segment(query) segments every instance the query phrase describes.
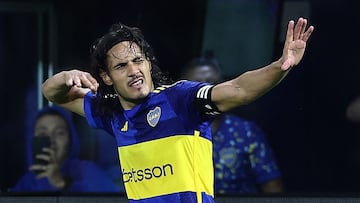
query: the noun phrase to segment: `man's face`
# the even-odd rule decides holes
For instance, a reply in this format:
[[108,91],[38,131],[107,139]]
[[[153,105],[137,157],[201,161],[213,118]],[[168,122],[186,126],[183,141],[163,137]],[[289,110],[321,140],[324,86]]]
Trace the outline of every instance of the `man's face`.
[[154,89],[153,83],[151,75],[151,68],[149,62],[136,44],[125,41],[117,44],[110,49],[107,53],[108,69],[108,73],[104,73],[102,77],[103,81],[108,85],[113,85],[115,90],[118,94],[120,102],[124,109],[130,109],[140,102],[143,99],[148,96],[150,92]]
[[34,135],[36,136],[45,135],[50,137],[51,144],[50,147],[54,151],[55,155],[55,157],[58,161],[60,163],[65,160],[69,152],[70,148],[70,136],[69,129],[65,120],[61,117],[57,115],[44,115],[38,119],[35,125],[35,130]]

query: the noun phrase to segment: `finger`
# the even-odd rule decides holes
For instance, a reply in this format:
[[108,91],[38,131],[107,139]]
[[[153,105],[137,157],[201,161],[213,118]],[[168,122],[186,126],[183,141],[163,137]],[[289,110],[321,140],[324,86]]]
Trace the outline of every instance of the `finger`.
[[75,74],[73,81],[74,79],[74,85],[78,87],[82,87],[82,80],[79,78],[83,75],[80,75],[80,77],[76,75]]
[[37,154],[35,157],[36,159],[41,160],[48,162],[51,160],[51,150],[48,148],[42,148],[42,151],[45,153]]
[[93,91],[96,91],[98,86],[98,82],[97,84],[96,78],[95,80],[90,74],[86,74],[81,78],[82,80],[82,82],[84,86],[89,88]]
[[48,154],[49,160],[47,161],[52,162],[56,159],[54,158],[55,156],[55,151],[53,149],[49,148],[43,148],[42,151],[46,152]]
[[41,160],[48,162],[50,161],[50,156],[47,154],[38,154],[37,156],[36,154],[36,159]]
[[287,47],[290,42],[293,41],[293,33],[294,21],[292,20],[290,20],[288,24],[287,35],[286,33],[285,47]]
[[300,33],[303,34],[305,31],[307,24],[307,19],[303,19],[303,21]]
[[303,23],[303,18],[300,17],[297,22],[295,26],[294,33],[294,40],[300,39],[301,32]]
[[46,165],[42,165],[36,164],[31,166],[30,166],[29,170],[34,171],[43,171],[47,170],[47,166]]
[[305,42],[307,42],[307,41],[311,35],[314,30],[314,27],[312,26],[310,26],[307,31],[303,34],[303,38],[301,39]]
[[92,85],[90,88],[91,90],[96,91],[97,91],[97,89],[99,86],[99,84],[96,79],[89,74],[87,74],[87,78]]
[[65,79],[65,83],[68,87],[72,87],[74,85],[74,81],[72,77],[68,77]]

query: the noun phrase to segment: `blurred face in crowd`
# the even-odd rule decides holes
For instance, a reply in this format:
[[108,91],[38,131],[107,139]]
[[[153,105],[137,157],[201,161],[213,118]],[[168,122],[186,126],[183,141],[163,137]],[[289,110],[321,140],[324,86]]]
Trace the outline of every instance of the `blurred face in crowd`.
[[124,41],[119,43],[114,46],[107,52],[108,58],[108,72],[103,72],[101,76],[103,80],[106,85],[113,85],[113,86],[119,97],[120,102],[124,109],[130,109],[147,97],[154,87],[151,75],[151,67],[149,62],[141,51],[139,47],[136,43],[129,43],[128,41]]
[[66,122],[61,116],[57,115],[44,115],[39,118],[38,119],[35,125],[35,130],[34,135],[37,136],[49,136],[50,138],[51,143],[50,148],[54,151],[54,155],[56,159],[57,159],[59,163],[62,163],[66,158],[70,149],[70,133],[68,126]]
[[220,81],[220,76],[216,70],[211,66],[207,65],[201,65],[193,68],[188,71],[185,76],[186,79],[194,81],[207,82],[211,84],[218,83],[216,82]]

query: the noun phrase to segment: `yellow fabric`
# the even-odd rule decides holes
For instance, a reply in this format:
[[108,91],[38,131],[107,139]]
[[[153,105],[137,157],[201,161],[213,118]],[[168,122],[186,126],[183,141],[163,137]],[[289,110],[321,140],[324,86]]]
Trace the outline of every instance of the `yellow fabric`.
[[201,203],[201,191],[209,195],[213,196],[213,175],[212,152],[212,142],[199,136],[199,132],[197,130],[195,135],[178,135],[122,147],[118,148],[123,175],[124,182],[128,198],[136,200],[180,192],[197,192],[198,202]]

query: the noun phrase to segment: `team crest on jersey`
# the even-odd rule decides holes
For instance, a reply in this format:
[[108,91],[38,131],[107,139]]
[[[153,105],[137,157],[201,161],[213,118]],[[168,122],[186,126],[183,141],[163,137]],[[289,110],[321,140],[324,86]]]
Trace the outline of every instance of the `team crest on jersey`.
[[147,115],[147,121],[150,126],[155,127],[159,121],[160,120],[161,112],[161,108],[157,106],[158,107],[156,107],[152,110],[149,111]]
[[237,159],[237,150],[233,147],[227,147],[229,148],[224,148],[220,150],[219,155],[220,158],[220,162],[227,166],[229,168],[233,168],[235,165]]

